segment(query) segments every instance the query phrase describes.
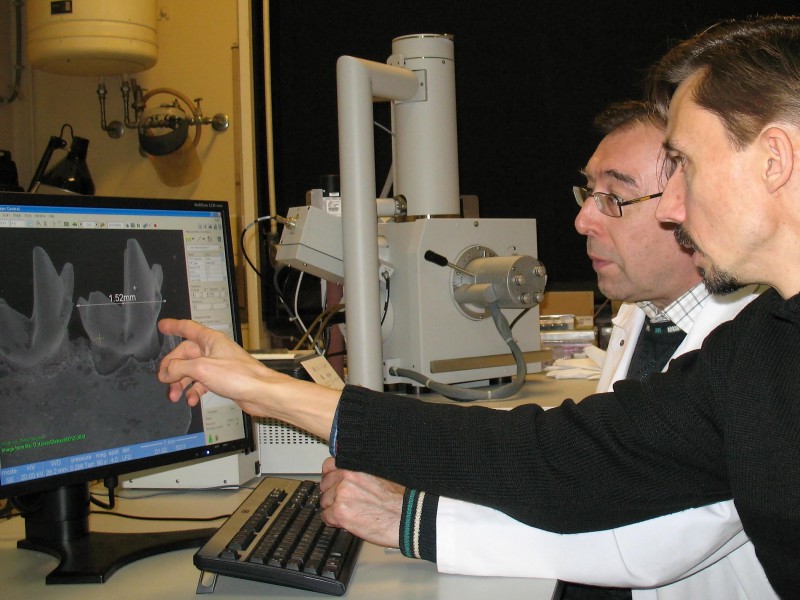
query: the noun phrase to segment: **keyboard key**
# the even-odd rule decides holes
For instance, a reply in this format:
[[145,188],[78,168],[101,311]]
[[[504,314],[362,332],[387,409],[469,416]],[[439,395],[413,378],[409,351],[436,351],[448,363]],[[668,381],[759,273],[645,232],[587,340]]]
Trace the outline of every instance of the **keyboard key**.
[[345,530],[339,530],[332,546],[327,560],[321,574],[324,577],[333,578],[337,578],[341,569],[343,563],[343,559],[349,548],[354,536]]
[[236,534],[228,545],[228,549],[240,551],[246,549],[255,538],[255,531],[243,530]]
[[232,560],[236,560],[240,556],[238,552],[229,548],[225,548],[219,555],[220,558]]

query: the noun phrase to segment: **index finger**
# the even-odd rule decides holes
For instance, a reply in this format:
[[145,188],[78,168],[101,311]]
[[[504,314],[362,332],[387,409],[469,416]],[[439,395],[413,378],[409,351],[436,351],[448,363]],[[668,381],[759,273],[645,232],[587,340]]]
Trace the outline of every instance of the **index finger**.
[[158,328],[160,332],[166,335],[172,335],[194,340],[200,337],[205,329],[205,327],[193,321],[182,319],[165,318],[158,322]]

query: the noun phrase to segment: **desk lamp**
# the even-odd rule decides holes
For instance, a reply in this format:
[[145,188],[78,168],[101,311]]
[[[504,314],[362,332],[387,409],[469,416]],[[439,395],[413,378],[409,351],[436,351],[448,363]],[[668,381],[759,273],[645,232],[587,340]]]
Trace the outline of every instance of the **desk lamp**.
[[89,139],[72,135],[72,143],[66,156],[51,169],[46,171],[54,150],[65,148],[67,143],[63,136],[65,127],[69,127],[72,134],[72,127],[66,123],[62,128],[60,136],[51,136],[47,146],[38,165],[27,191],[34,192],[38,190],[40,186],[47,186],[55,191],[87,195],[94,195],[95,187],[86,162]]

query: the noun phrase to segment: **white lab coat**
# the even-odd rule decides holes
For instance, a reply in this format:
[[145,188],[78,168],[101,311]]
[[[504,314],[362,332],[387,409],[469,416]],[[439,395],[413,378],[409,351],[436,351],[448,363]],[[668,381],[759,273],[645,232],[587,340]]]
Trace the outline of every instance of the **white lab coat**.
[[[478,575],[555,578],[592,584],[638,588],[633,593],[634,600],[692,600],[696,599],[763,600],[777,598],[754,554],[753,546],[744,533],[733,502],[729,501],[689,510],[610,530],[570,535],[555,534],[526,526],[493,509],[441,497],[437,517],[437,564],[440,572]],[[597,391],[610,391],[612,383],[626,375],[645,315],[636,305],[624,304],[613,322],[614,326]],[[699,347],[707,334],[719,324],[732,318],[761,291],[751,286],[729,297],[710,297],[674,356]]]

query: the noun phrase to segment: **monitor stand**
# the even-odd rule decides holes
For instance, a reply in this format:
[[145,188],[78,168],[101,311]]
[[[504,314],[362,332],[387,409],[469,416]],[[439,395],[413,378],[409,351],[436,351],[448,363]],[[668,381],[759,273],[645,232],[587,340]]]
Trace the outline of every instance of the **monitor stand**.
[[200,546],[216,532],[216,528],[144,533],[124,533],[94,532],[89,530],[89,483],[80,483],[26,496],[21,499],[26,506],[23,513],[26,538],[17,542],[18,548],[43,552],[60,559],[60,565],[46,576],[46,584],[87,583],[103,583],[119,568],[139,559],[170,551]]

